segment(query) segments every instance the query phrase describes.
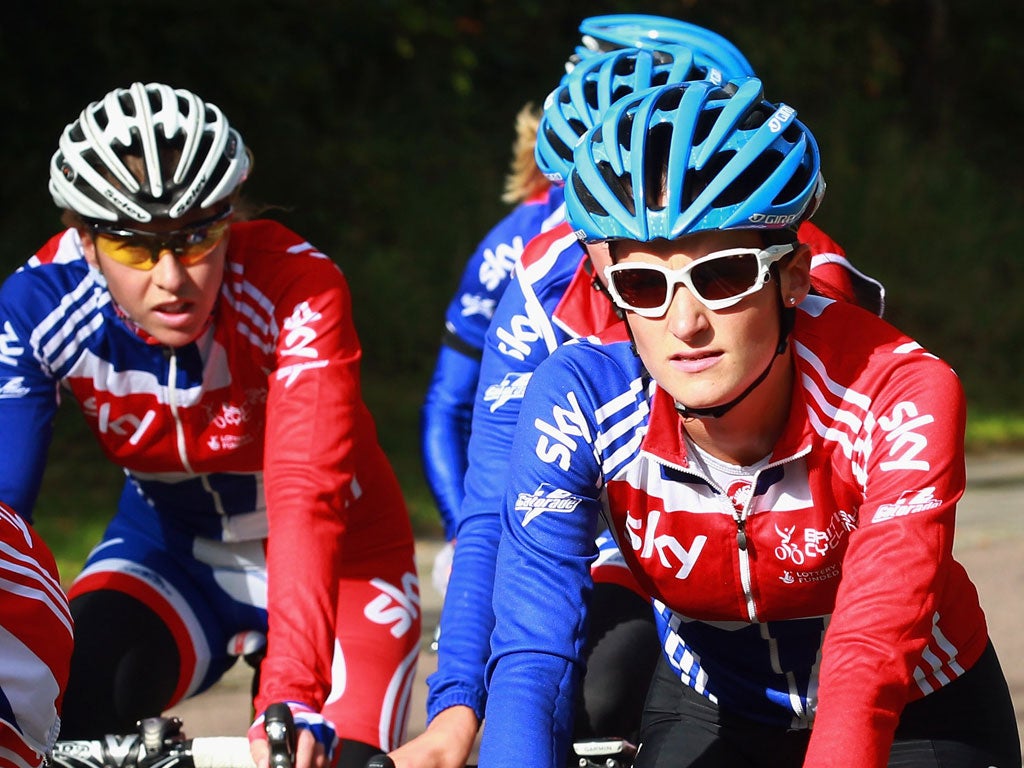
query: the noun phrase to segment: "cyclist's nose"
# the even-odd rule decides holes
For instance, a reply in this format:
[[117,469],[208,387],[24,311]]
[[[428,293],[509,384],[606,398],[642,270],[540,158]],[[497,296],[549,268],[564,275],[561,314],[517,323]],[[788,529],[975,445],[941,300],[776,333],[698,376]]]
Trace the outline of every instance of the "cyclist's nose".
[[687,287],[681,284],[677,284],[672,288],[673,294],[665,318],[670,331],[675,337],[685,341],[707,330],[709,326],[708,315],[709,310],[693,294]]
[[162,288],[172,291],[184,284],[187,279],[187,269],[169,248],[161,248],[158,255],[158,261],[151,271],[153,282]]

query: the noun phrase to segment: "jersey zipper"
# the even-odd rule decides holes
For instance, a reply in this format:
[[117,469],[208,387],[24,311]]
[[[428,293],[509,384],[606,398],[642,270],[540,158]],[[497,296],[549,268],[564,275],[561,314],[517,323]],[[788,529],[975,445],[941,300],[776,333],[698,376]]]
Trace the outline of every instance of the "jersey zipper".
[[[748,542],[745,528],[747,507],[741,512],[736,511],[731,501],[721,488],[701,472],[689,467],[684,467],[661,458],[651,453],[646,453],[652,460],[661,465],[703,480],[711,488],[728,504],[729,512],[736,524],[736,544],[738,553],[740,582],[744,601],[749,620],[753,623],[758,623],[756,604],[753,598],[749,555],[747,550]],[[754,482],[756,487],[757,474],[754,475]]]
[[[176,350],[171,348],[168,355],[169,365],[168,399],[175,426],[176,442],[179,457],[186,472],[196,474],[188,459],[187,443],[185,438],[184,429],[178,408],[176,384],[177,361]],[[223,506],[221,494],[213,488],[209,481],[209,476],[206,472],[199,476],[203,487],[211,497],[216,511],[222,522],[222,527],[225,531],[225,540],[232,540],[224,523],[227,519],[227,514]]]
[[188,458],[184,430],[178,409],[176,386],[177,360],[176,350],[170,347],[168,355],[169,368],[168,373],[168,399],[172,416],[175,424],[176,442],[179,457],[186,472],[195,474]]
[[[763,632],[765,624],[758,618],[757,605],[752,593],[752,578],[746,526],[750,505],[754,498],[753,493],[741,511],[737,512],[725,493],[709,478],[699,471],[673,463],[648,452],[643,452],[654,461],[661,465],[703,480],[717,493],[725,499],[736,525],[736,543],[738,555],[740,581],[749,620],[761,626]],[[786,675],[790,690],[790,705],[799,723],[808,723],[807,713],[803,705],[801,697],[791,673]],[[810,446],[805,448],[783,459],[770,463],[755,473],[752,480],[754,489],[762,472],[796,460],[810,453]],[[765,637],[766,642],[772,642],[770,638]]]

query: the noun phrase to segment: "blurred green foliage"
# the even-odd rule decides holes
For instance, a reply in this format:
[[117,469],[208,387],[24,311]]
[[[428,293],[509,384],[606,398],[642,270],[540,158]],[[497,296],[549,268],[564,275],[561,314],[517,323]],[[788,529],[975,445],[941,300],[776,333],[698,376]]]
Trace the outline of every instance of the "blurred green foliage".
[[[477,239],[507,210],[499,200],[517,111],[528,101],[539,103],[557,83],[583,17],[600,13],[642,12],[676,16],[718,31],[738,44],[764,81],[767,98],[792,104],[818,137],[830,190],[815,220],[844,246],[856,265],[887,284],[887,317],[958,369],[972,406],[1009,423],[1023,414],[1024,262],[1017,250],[1024,241],[1024,146],[1015,132],[1024,122],[1020,0],[989,0],[981,6],[945,0],[775,0],[663,0],[606,2],[574,0],[380,0],[370,3],[294,0],[155,3],[151,0],[55,0],[23,6],[0,26],[0,99],[3,127],[0,209],[5,236],[0,267],[8,273],[59,227],[46,187],[47,164],[62,129],[92,99],[135,80],[158,80],[189,88],[221,106],[257,156],[247,193],[253,201],[282,206],[273,214],[330,254],[344,268],[353,288],[356,320],[364,345],[367,395],[422,526],[430,527],[431,513],[418,468],[416,419],[441,334],[444,309]],[[51,467],[46,484],[63,483],[59,467]],[[54,463],[64,461],[68,447],[58,443]]]

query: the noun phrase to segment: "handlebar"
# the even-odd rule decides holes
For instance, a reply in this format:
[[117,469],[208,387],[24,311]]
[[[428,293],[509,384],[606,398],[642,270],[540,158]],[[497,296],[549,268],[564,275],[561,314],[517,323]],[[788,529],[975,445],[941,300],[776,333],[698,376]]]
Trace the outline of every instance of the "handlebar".
[[[58,740],[47,759],[48,768],[253,768],[248,738],[243,736],[206,737],[186,738],[182,732],[182,721],[177,718],[157,717],[139,721],[137,734],[109,735],[93,740]],[[270,768],[293,768],[296,736],[293,717],[287,705],[275,704],[268,707],[264,721],[270,749]]]
[[[627,740],[619,738],[596,738],[575,741],[572,746],[572,753],[569,757],[567,768],[626,768],[632,764],[637,752],[637,747]],[[380,754],[373,757],[366,763],[365,768],[395,768],[395,764],[387,754]],[[467,768],[475,768],[475,766],[467,766]]]

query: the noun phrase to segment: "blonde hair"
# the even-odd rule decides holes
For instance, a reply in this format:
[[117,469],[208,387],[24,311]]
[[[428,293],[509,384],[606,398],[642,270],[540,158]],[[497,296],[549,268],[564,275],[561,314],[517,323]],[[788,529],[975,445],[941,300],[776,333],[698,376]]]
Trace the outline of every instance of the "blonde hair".
[[550,186],[550,182],[541,172],[536,163],[534,151],[542,111],[531,103],[527,103],[517,114],[515,125],[515,139],[513,143],[513,155],[509,172],[506,176],[502,201],[509,204],[518,204],[543,192]]

